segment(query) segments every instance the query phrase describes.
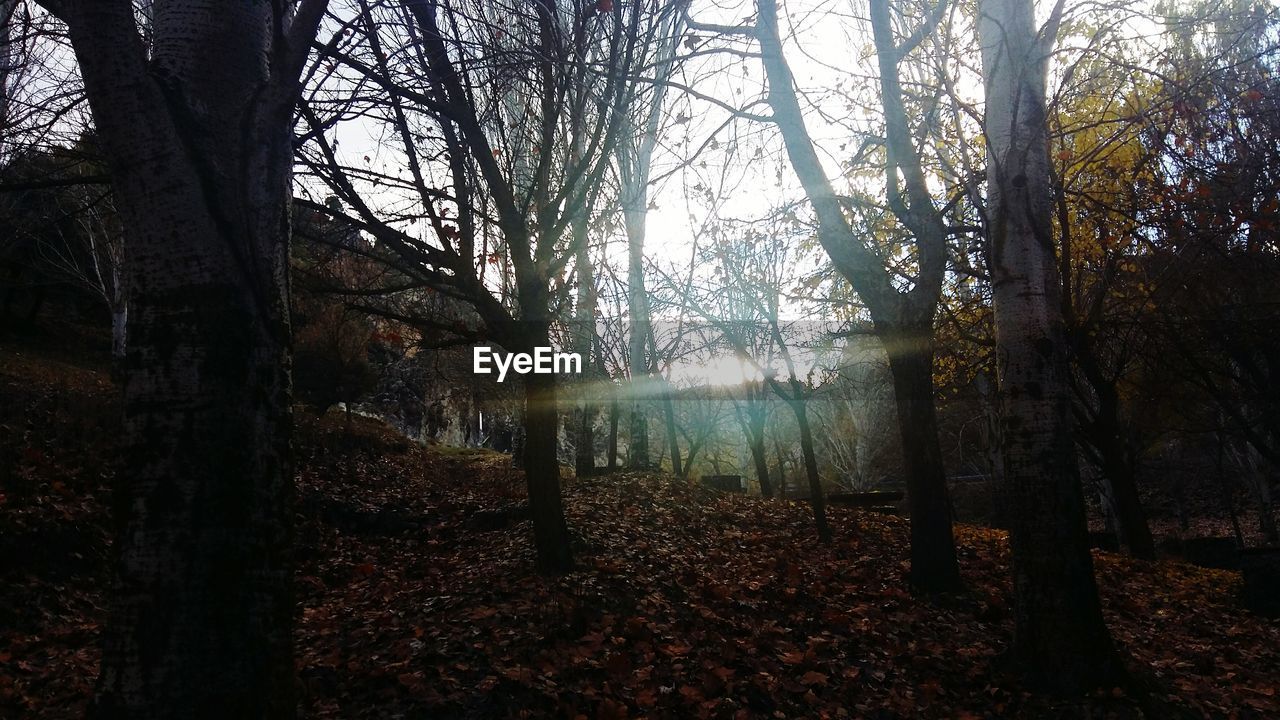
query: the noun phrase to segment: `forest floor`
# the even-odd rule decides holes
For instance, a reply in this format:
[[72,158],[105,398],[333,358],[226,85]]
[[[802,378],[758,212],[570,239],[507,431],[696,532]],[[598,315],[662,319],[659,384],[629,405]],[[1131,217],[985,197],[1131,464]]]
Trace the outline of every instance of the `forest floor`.
[[[566,482],[565,497],[578,570],[553,581],[535,575],[520,474],[506,456],[484,451],[418,447],[371,420],[298,415],[298,663],[302,716],[316,718],[970,718],[1280,718],[1280,625],[1236,608],[1239,575],[1170,561],[1146,563],[1103,552],[1095,554],[1106,619],[1143,693],[1114,688],[1083,699],[1051,699],[1025,691],[999,662],[1011,634],[1007,540],[1002,532],[969,526],[956,527],[966,591],[950,598],[923,600],[905,592],[907,521],[897,517],[832,508],[836,541],[818,544],[806,505],[714,493],[660,475],[629,473]],[[46,354],[0,350],[0,718],[79,718],[94,679],[109,566],[108,488],[114,475],[114,391],[103,370]]]

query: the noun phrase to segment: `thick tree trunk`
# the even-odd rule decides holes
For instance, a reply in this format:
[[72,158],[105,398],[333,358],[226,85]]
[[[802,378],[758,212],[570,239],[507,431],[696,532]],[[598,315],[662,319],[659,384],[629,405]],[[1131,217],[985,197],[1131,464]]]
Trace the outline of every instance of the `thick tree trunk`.
[[886,337],[903,452],[911,527],[911,566],[909,579],[912,586],[924,592],[947,592],[957,590],[962,586],[954,543],[949,496],[938,434],[932,370],[933,364],[932,340],[929,331]]
[[[525,440],[522,462],[525,471],[538,568],[543,574],[554,575],[571,571],[573,562],[561,493],[559,464],[557,460],[557,429],[559,416],[556,397],[556,376],[552,374],[531,374],[524,375],[525,394],[524,431]],[[549,346],[547,324],[540,321],[531,333],[530,346]]]
[[1046,42],[1038,40],[1032,0],[980,0],[978,21],[985,86],[990,264],[1000,376],[1006,486],[1011,508],[1009,515],[1015,602],[1015,634],[1010,660],[1032,685],[1071,695],[1122,683],[1125,675],[1102,616],[1087,538],[1083,498],[1072,439],[1065,336],[1052,237],[1050,180],[1045,112],[1045,59],[1055,31],[1045,33]]

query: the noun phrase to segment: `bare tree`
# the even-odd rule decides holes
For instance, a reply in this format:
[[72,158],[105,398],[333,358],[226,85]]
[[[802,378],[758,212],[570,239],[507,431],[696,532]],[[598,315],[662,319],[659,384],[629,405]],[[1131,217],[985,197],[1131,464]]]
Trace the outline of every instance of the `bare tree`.
[[[422,0],[395,2],[357,1],[351,26],[360,32],[335,36],[322,52],[333,61],[328,78],[318,78],[303,110],[311,129],[304,162],[352,211],[343,218],[372,235],[413,288],[429,288],[470,305],[476,321],[465,328],[421,314],[399,318],[417,324],[436,343],[494,340],[511,352],[527,352],[550,343],[553,325],[570,320],[568,269],[576,259],[581,282],[589,273],[580,251],[598,211],[599,186],[608,178],[613,150],[626,133],[631,104],[642,85],[639,63],[660,39],[671,9],[668,3],[651,6],[577,2],[493,3],[470,0],[444,8]],[[523,458],[540,569],[550,573],[564,572],[573,565],[561,499],[556,447],[559,418],[554,375],[526,374]],[[384,171],[371,160],[345,162],[332,129],[355,111],[377,117],[387,137],[396,139],[392,171]],[[351,89],[370,85],[380,90],[371,100],[352,101]],[[424,219],[419,235],[405,228]]]
[[676,47],[682,31],[688,0],[672,3],[671,11],[664,19],[658,40],[645,59],[652,68],[652,78],[637,96],[626,116],[627,127],[622,139],[614,148],[620,191],[620,200],[628,251],[627,282],[629,325],[628,359],[631,383],[629,463],[635,468],[648,465],[649,446],[644,400],[650,386],[647,380],[656,361],[650,342],[652,334],[649,298],[645,286],[644,252],[653,157],[662,127],[667,122],[665,100],[676,61]]
[[885,119],[886,178],[890,210],[908,230],[914,242],[916,273],[910,289],[900,290],[895,284],[895,274],[871,242],[872,238],[856,231],[846,213],[846,201],[837,193],[820,162],[808,130],[791,71],[784,54],[776,0],[759,0],[756,32],[769,84],[769,103],[792,165],[817,216],[818,239],[842,275],[847,279],[864,302],[888,350],[906,462],[911,521],[911,585],[925,591],[950,591],[960,587],[945,476],[939,443],[932,374],[934,350],[933,326],[947,260],[946,240],[949,230],[929,191],[907,119],[898,72],[899,62],[928,34],[943,5],[913,35],[898,43],[893,37],[887,0],[872,0],[872,24],[879,64],[881,97]]

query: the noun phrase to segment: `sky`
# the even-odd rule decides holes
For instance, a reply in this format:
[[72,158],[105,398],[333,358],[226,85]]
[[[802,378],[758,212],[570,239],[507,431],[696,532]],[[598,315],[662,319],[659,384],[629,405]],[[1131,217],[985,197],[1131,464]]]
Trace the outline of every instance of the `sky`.
[[[694,259],[694,243],[704,249],[716,242],[715,228],[739,227],[795,206],[802,214],[808,209],[773,127],[747,118],[726,122],[726,110],[673,89],[668,95],[669,115],[689,120],[666,125],[655,159],[645,254],[655,277],[684,277]],[[795,0],[781,3],[781,26],[787,42],[786,53],[804,101],[815,111],[808,114],[809,129],[829,177],[839,178],[860,137],[878,133],[879,110],[866,88],[874,88],[874,54],[865,17],[866,0]],[[765,85],[759,59],[711,53],[685,65],[676,80],[729,103],[741,105],[763,97]],[[394,144],[384,145],[366,122],[354,121],[339,127],[340,153],[352,165],[367,155],[374,163],[398,164]],[[681,362],[672,372],[680,381],[737,384],[750,372],[735,358],[721,356]],[[694,0],[693,17],[697,21],[732,25],[755,13],[750,0]],[[826,262],[820,251],[794,253],[787,283],[792,287],[809,277]],[[620,220],[603,249],[617,277],[625,281],[626,243]],[[810,304],[793,298],[782,304],[782,320],[828,320]],[[979,103],[982,92],[973,74],[961,81],[959,93]],[[708,50],[707,34],[689,31],[682,50]],[[884,181],[873,176],[867,180],[872,191]],[[757,105],[752,112],[768,114],[767,105]],[[709,281],[709,265],[696,270]],[[798,244],[804,231],[793,229]],[[1041,15],[1047,13],[1048,3],[1040,3]],[[800,358],[802,367],[811,365],[811,359]],[[1152,32],[1154,25],[1134,31]]]

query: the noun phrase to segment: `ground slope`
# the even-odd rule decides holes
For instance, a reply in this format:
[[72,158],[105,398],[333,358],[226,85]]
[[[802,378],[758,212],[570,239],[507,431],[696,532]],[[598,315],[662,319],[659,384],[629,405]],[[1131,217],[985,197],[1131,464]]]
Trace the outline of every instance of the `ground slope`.
[[[658,475],[624,474],[565,483],[580,570],[554,581],[536,577],[522,502],[522,479],[505,455],[418,447],[371,421],[299,415],[298,658],[303,716],[328,718],[503,718],[507,717],[796,718],[1166,717],[1279,718],[1280,623],[1256,618],[1234,607],[1239,576],[1170,562],[1140,563],[1105,553],[1096,556],[1108,622],[1151,697],[1140,700],[1120,690],[1072,700],[1051,700],[1024,692],[997,662],[1010,634],[1007,543],[1001,532],[958,527],[966,594],[929,602],[904,592],[907,528],[903,519],[833,509],[837,540],[827,547],[817,544],[805,505],[715,494]],[[92,682],[107,563],[106,489],[112,477],[112,393],[101,373],[0,349],[0,436],[6,473],[0,480],[0,717],[78,717]]]

